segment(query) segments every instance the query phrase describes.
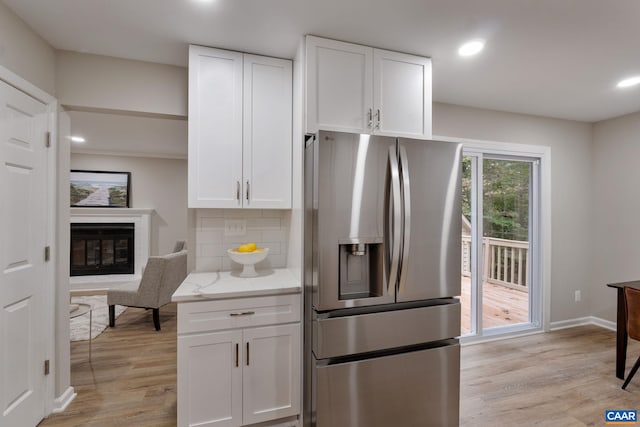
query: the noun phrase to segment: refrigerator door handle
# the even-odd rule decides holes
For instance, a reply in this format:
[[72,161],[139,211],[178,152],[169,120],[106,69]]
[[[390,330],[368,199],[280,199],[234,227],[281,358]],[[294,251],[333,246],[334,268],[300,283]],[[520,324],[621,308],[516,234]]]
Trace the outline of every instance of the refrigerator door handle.
[[408,165],[408,160],[406,150],[404,146],[400,145],[399,150],[399,159],[401,175],[402,176],[403,212],[403,243],[401,257],[401,264],[399,274],[399,283],[398,292],[402,292],[405,288],[407,276],[407,267],[409,259],[408,255],[410,250],[411,220],[411,210],[410,183]]
[[401,237],[401,217],[402,211],[401,204],[400,181],[400,173],[395,144],[389,148],[389,165],[391,180],[391,186],[390,191],[392,195],[392,206],[387,206],[387,213],[392,207],[392,219],[387,218],[387,225],[390,229],[390,236],[387,236],[390,247],[389,250],[390,255],[389,262],[390,266],[387,284],[389,294],[393,293],[397,285],[400,255]]

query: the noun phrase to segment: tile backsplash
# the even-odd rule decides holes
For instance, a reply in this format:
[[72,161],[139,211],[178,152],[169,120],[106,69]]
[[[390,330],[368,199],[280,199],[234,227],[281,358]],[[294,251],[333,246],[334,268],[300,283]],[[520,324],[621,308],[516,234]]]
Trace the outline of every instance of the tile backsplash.
[[[242,266],[232,261],[226,253],[227,249],[237,247],[242,243],[254,242],[260,247],[269,248],[269,253],[266,259],[256,265],[257,269],[270,267],[275,268],[286,267],[290,224],[290,211],[286,210],[198,209],[196,213],[196,271],[218,271],[241,270]],[[225,220],[237,220],[246,220],[246,235],[232,236],[225,235]]]

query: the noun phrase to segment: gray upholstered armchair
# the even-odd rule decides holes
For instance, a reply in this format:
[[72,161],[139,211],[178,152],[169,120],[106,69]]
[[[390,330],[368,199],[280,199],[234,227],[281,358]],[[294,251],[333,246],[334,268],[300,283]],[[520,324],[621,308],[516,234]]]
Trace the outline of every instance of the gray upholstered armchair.
[[153,309],[153,319],[156,330],[160,330],[159,308],[171,301],[171,296],[187,275],[187,250],[182,250],[166,255],[149,257],[140,282],[131,282],[107,291],[107,302],[109,306],[109,327],[115,327],[115,305]]

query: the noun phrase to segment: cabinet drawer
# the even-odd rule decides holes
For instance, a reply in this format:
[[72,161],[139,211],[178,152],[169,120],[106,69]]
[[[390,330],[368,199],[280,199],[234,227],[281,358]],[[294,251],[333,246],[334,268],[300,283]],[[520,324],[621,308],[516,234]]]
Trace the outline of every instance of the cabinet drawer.
[[270,296],[251,298],[243,298],[223,300],[214,300],[182,303],[178,304],[178,334],[267,325],[300,321],[300,294],[285,295]]

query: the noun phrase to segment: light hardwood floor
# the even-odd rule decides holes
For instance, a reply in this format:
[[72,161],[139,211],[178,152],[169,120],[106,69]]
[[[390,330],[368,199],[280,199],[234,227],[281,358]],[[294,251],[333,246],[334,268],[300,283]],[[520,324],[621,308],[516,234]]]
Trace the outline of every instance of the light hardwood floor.
[[71,342],[71,383],[78,395],[63,414],[53,415],[41,422],[40,426],[76,427],[109,427],[116,426],[139,427],[173,427],[176,423],[176,340],[177,315],[175,303],[160,308],[161,331],[156,332],[153,325],[151,310],[129,308],[116,319],[116,327],[107,329],[92,342],[92,361],[88,361],[88,346],[86,341]]
[[[615,352],[615,333],[595,326],[584,326],[549,333],[462,347],[461,394],[461,426],[469,427],[500,426],[604,426],[604,409],[640,409],[640,375],[631,382],[626,392],[620,389],[622,381],[614,376]],[[150,312],[140,309],[129,309],[118,318],[116,329],[108,329],[93,342],[93,361],[88,363],[87,342],[71,342],[72,383],[78,395],[64,413],[51,416],[42,422],[40,426],[89,427],[105,426],[155,427],[176,426],[176,309],[174,303],[161,309],[162,332],[154,331]],[[626,371],[640,354],[640,342],[630,342]]]
[[[461,426],[564,426],[603,426],[605,409],[640,409],[640,377],[635,377],[625,391],[621,390],[622,380],[615,378],[615,333],[595,326],[583,326],[553,332],[463,347],[461,361]],[[627,372],[640,354],[640,342],[630,342],[627,361]]]

